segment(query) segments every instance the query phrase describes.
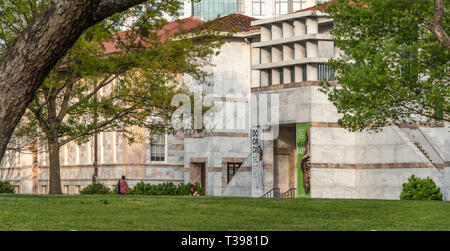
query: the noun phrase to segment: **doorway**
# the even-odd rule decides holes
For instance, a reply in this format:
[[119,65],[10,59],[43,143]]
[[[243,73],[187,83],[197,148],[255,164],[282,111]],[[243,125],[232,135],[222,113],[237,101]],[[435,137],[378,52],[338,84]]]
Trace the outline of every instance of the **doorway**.
[[206,194],[206,177],[207,175],[205,162],[194,162],[196,163],[191,163],[191,176],[190,181],[192,184],[199,183],[205,192]]

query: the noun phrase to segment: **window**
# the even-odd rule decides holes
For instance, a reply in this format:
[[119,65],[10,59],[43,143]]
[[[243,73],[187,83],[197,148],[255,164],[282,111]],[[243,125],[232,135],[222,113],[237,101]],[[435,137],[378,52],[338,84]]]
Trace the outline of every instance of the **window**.
[[88,145],[86,142],[85,144],[81,144],[79,147],[80,151],[80,155],[79,160],[80,158],[80,164],[88,164],[88,152],[87,147],[88,149]]
[[180,9],[179,7],[178,13],[180,16],[184,16],[185,12],[184,6],[184,2],[181,2],[180,5]]
[[334,72],[332,68],[330,66],[322,64],[319,64],[318,67],[318,80],[321,81],[333,81],[334,79]]
[[239,12],[238,11],[238,0],[202,0],[203,1],[193,2],[193,16],[198,19],[205,21],[211,20],[217,18],[218,15],[223,16]]
[[308,65],[304,64],[302,66],[302,81],[307,81],[307,66]]
[[101,134],[102,151],[103,159],[102,157],[103,163],[113,163],[113,140],[114,134],[111,132],[104,132],[102,133]]
[[283,84],[284,82],[284,72],[283,68],[280,68],[278,69],[280,78],[280,84]]
[[263,9],[264,1],[262,0],[253,0],[252,4],[253,16],[263,16]]
[[272,84],[272,70],[268,70],[268,85],[271,86]]
[[291,80],[290,82],[292,83],[296,82],[295,75],[295,66],[291,66],[290,68]]
[[150,151],[151,161],[154,162],[162,162],[166,161],[166,136],[163,134],[159,135],[153,135],[150,141]]
[[288,14],[288,0],[276,0],[275,3],[275,14],[276,16],[281,15]]
[[71,143],[67,144],[68,154],[68,163],[66,164],[73,165],[77,164],[77,159],[76,152],[77,154],[76,145],[74,142],[69,142]]
[[305,5],[305,0],[293,0],[293,11],[297,11],[303,9],[304,3]]
[[229,183],[234,175],[235,175],[238,170],[242,164],[243,163],[227,163],[227,183]]
[[116,153],[116,160],[115,158],[116,163],[122,163],[123,159],[122,157],[123,155],[123,151],[122,147],[123,143],[122,138],[122,134],[120,132],[116,132],[115,135],[116,139],[115,140],[116,147],[115,145]]

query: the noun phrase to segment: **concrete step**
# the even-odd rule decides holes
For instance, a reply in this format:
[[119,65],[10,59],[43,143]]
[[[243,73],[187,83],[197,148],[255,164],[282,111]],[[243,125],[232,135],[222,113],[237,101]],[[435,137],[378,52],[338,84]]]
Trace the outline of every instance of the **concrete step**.
[[432,165],[440,171],[442,171],[443,167],[442,169],[439,165],[437,165],[434,163],[433,162],[429,155],[419,143],[414,143],[415,146],[422,152]]

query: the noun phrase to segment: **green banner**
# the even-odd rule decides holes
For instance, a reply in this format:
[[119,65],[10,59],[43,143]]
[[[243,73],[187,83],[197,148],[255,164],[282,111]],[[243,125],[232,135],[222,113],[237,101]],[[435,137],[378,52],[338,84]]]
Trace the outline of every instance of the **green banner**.
[[297,188],[298,192],[298,197],[309,197],[309,194],[306,194],[305,191],[303,183],[303,172],[301,167],[301,163],[305,150],[306,136],[307,130],[312,126],[305,124],[299,124],[296,129],[297,155],[297,164],[298,176],[297,178],[298,184]]

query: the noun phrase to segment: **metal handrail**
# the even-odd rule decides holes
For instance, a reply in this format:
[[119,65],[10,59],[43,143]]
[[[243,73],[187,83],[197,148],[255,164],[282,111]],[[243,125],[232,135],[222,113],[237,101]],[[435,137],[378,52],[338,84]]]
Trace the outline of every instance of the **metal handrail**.
[[296,198],[296,188],[291,188],[280,196],[282,197],[280,198],[285,198],[283,199],[290,198]]
[[280,188],[274,188],[270,190],[260,197],[263,198],[279,198],[280,194]]

